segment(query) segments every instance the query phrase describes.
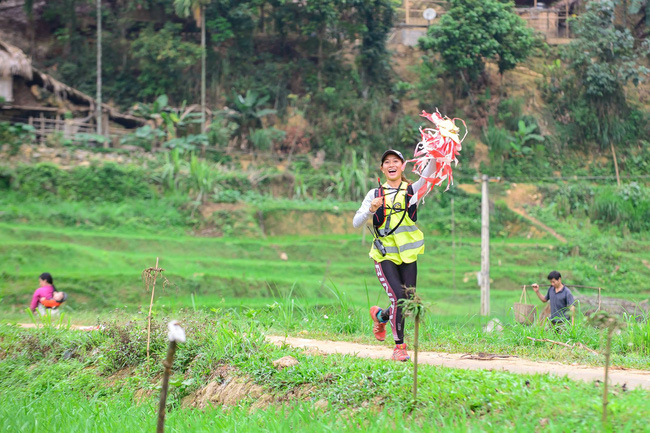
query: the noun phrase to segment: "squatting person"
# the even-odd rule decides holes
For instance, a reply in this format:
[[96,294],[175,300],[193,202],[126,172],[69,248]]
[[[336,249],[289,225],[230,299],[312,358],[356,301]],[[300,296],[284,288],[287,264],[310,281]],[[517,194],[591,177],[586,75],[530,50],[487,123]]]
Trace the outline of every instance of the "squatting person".
[[30,305],[30,311],[35,312],[36,308],[42,306],[41,299],[52,299],[55,291],[56,291],[53,281],[52,275],[46,272],[39,275],[39,287],[34,291]]

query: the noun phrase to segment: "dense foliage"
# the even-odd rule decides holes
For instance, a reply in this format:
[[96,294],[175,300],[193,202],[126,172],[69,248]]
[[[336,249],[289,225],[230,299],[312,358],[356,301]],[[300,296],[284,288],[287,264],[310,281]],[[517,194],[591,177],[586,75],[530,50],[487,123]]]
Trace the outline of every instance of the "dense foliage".
[[570,217],[577,219],[588,217],[591,221],[606,227],[621,227],[624,232],[646,232],[650,230],[650,189],[646,186],[634,182],[618,187],[602,187],[598,188],[588,184],[578,183],[568,185],[550,186],[543,188],[546,204],[553,208],[557,217],[562,219]]
[[[360,90],[377,81],[388,83],[386,37],[392,27],[393,9],[389,0],[336,2],[330,0],[314,2],[251,1],[234,3],[226,1],[195,2],[204,6],[207,38],[209,103],[214,106],[233,88],[240,92],[255,90],[273,98],[275,105],[285,106],[289,93],[307,93],[326,86],[339,73],[350,72],[338,54],[343,46],[360,39],[357,61]],[[199,78],[199,36],[196,21],[187,14],[193,2],[178,2],[177,8],[172,0],[122,1],[103,1],[104,41],[104,91],[108,98],[127,106],[138,100],[148,100],[166,93],[176,105],[198,93]],[[48,2],[40,12],[42,19],[57,38],[53,57],[40,60],[58,64],[58,74],[67,83],[91,93],[94,88],[93,52],[94,10],[81,1],[68,0],[64,2]],[[180,19],[175,13],[180,11],[185,18]]]
[[534,40],[532,31],[523,20],[516,15],[513,3],[496,0],[450,0],[450,10],[442,16],[439,25],[430,26],[426,37],[420,38],[419,45],[424,50],[432,50],[439,52],[448,73],[452,76],[461,75],[464,80],[475,82],[484,71],[486,60],[492,60],[497,62],[500,74],[513,68],[518,64],[531,55]]
[[612,142],[617,144],[647,137],[648,127],[647,114],[630,105],[625,89],[628,84],[637,85],[650,71],[643,64],[643,59],[650,51],[650,45],[646,42],[635,41],[630,30],[616,25],[615,16],[616,7],[621,2],[617,0],[607,0],[587,3],[585,12],[572,24],[576,37],[563,52],[562,60],[568,65],[566,69],[558,62],[549,66],[547,72],[547,85],[543,88],[556,118],[564,126],[559,129],[580,144],[595,143],[606,147]]

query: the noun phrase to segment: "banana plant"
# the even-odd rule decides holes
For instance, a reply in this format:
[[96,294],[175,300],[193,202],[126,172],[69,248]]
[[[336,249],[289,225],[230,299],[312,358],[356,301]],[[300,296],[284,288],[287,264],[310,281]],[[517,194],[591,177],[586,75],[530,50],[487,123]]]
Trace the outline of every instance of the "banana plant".
[[527,125],[523,120],[519,120],[518,125],[518,130],[513,133],[513,141],[510,142],[511,150],[513,150],[516,156],[517,154],[526,155],[532,152],[532,148],[527,145],[530,141],[544,142],[544,137],[538,134],[534,133],[538,126],[534,124]]
[[262,128],[262,119],[267,116],[276,113],[276,110],[268,108],[263,108],[270,100],[269,95],[261,96],[255,91],[248,90],[244,96],[235,92],[229,102],[230,104],[227,114],[229,118],[237,124],[237,129],[236,134],[240,140],[249,136],[252,130]]
[[[168,105],[168,99],[167,95],[161,95],[151,104],[139,104],[134,107],[133,112],[137,115],[154,121],[156,127],[164,130],[167,136],[167,140],[171,140],[177,137],[177,131],[180,126],[184,125],[178,114],[177,110]],[[178,109],[184,112],[185,103]]]

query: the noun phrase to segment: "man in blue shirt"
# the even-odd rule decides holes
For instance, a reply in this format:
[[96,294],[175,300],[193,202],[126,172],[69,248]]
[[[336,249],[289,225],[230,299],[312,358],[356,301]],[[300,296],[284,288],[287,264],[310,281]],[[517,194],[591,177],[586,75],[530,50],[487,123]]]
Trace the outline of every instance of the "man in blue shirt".
[[547,277],[551,284],[545,297],[540,292],[539,285],[533,283],[532,287],[540,300],[545,303],[550,301],[551,310],[550,319],[553,324],[558,324],[568,320],[567,311],[571,312],[572,323],[575,309],[574,304],[575,300],[571,292],[561,281],[561,274],[557,271],[551,271]]

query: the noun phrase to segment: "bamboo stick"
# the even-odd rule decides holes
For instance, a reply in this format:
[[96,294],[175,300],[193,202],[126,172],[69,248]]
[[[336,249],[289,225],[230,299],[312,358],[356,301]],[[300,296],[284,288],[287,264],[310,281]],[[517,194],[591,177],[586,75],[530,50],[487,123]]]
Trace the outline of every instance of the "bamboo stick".
[[158,272],[159,259],[157,256],[155,268],[153,271],[153,276],[152,289],[150,305],[148,316],[147,340],[147,361],[149,361],[150,351],[150,337],[151,319],[151,315],[154,298],[156,279]]

